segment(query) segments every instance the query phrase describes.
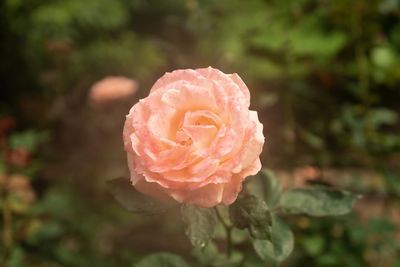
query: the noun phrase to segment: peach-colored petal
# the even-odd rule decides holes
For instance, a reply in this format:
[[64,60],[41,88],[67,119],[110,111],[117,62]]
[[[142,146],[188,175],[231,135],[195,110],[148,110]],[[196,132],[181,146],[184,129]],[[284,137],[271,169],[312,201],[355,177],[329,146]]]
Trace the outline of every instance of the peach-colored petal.
[[212,81],[212,85],[210,89],[211,93],[212,92],[214,99],[215,102],[219,108],[222,114],[224,114],[226,110],[228,101],[228,96],[225,92],[224,88],[218,83],[216,81]]
[[244,96],[245,97],[246,105],[248,108],[250,105],[250,93],[247,87],[241,78],[235,73],[230,75],[230,78],[238,85]]
[[229,205],[233,203],[236,199],[239,193],[242,189],[242,187],[243,177],[241,177],[237,175],[233,175],[230,182],[225,184],[224,185],[224,189],[222,199],[222,204],[227,205]]
[[136,172],[135,162],[134,160],[134,156],[128,154],[127,159],[128,166],[130,173],[130,178],[132,185],[138,184],[136,183],[145,177]]
[[224,205],[229,205],[233,203],[236,199],[239,193],[242,189],[242,184],[245,178],[250,175],[254,175],[258,173],[261,168],[261,163],[259,159],[257,159],[250,167],[239,174],[237,174],[233,175],[230,182],[225,184],[224,187],[223,197],[222,202]]
[[171,89],[165,92],[162,97],[161,100],[167,105],[178,110],[202,110],[200,109],[217,111],[217,107],[212,96],[209,91],[205,88],[195,86],[191,85],[186,85],[178,89]]
[[242,100],[245,104],[248,109],[250,102],[250,95],[247,88],[243,82],[239,82],[242,80],[237,78],[234,74],[232,75],[227,75],[219,70],[210,67],[202,69],[198,69],[198,72],[208,79],[215,81],[221,85],[225,90],[226,94],[229,96],[235,96]]
[[159,79],[156,82],[151,89],[151,93],[153,93],[160,89],[178,81],[185,81],[189,83],[190,84],[199,85],[203,84],[207,82],[207,80],[202,77],[196,70],[187,69],[185,70],[176,70],[170,73],[167,73]]
[[199,182],[201,181],[215,173],[217,171],[219,164],[220,161],[217,159],[207,158],[193,165],[189,168],[189,172],[192,177],[194,177],[190,180]]
[[214,113],[208,110],[197,110],[193,111],[189,111],[185,114],[184,119],[184,125],[212,125],[218,127],[223,123],[223,122],[219,116]]
[[200,149],[206,147],[208,147],[211,142],[215,137],[218,131],[216,127],[211,125],[204,125],[194,126],[190,125],[188,126],[184,126],[183,130],[191,139],[196,147],[196,148]]
[[245,155],[242,164],[242,168],[246,168],[253,162],[258,158],[262,151],[263,145],[264,143],[263,126],[259,121],[258,119],[257,112],[254,111],[250,111],[250,120],[256,124],[256,126],[255,135],[249,140],[248,141],[248,146],[245,152]]
[[150,132],[159,139],[162,138],[170,138],[171,136],[171,129],[175,127],[171,123],[175,115],[175,110],[164,106],[160,107],[158,107],[158,109],[157,113],[152,113],[149,118],[147,122],[147,125]]
[[207,208],[215,206],[221,203],[222,199],[223,191],[223,184],[210,184],[206,186],[199,189],[190,191],[186,191],[180,190],[170,191],[170,195],[178,202],[185,203],[194,204],[201,207]]

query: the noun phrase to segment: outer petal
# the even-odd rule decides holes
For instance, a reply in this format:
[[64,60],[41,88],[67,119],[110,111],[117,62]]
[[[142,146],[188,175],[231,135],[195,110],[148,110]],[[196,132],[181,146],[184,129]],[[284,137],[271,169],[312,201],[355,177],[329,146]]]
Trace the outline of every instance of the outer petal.
[[238,174],[233,175],[230,182],[225,184],[223,193],[222,202],[225,205],[229,205],[233,203],[236,199],[239,193],[242,189],[242,184],[243,182],[248,176],[257,174],[261,168],[261,163],[259,159],[257,159],[250,167]]
[[223,184],[210,184],[199,189],[191,191],[169,191],[172,198],[179,202],[194,204],[198,206],[207,208],[215,206],[221,203],[222,198],[223,194]]
[[243,94],[245,98],[245,102],[247,107],[251,106],[250,105],[250,94],[249,90],[241,78],[235,73],[230,75],[229,75],[232,80],[238,85]]
[[191,84],[203,86],[210,83],[206,79],[195,70],[190,69],[186,69],[184,70],[176,70],[172,72],[164,74],[161,78],[158,79],[151,89],[150,94],[151,94],[159,90],[159,89],[164,88],[173,83],[180,81],[184,81]]
[[197,72],[204,76],[206,78],[210,80],[218,82],[225,90],[226,94],[229,96],[239,96],[239,98],[243,100],[247,108],[250,103],[250,95],[246,85],[244,83],[239,77],[239,80],[237,74],[228,75],[224,73],[217,69],[210,67],[207,68],[197,69]]
[[263,125],[259,122],[258,118],[257,113],[256,111],[250,111],[250,120],[255,123],[256,127],[254,136],[252,136],[250,140],[248,140],[244,141],[249,143],[248,144],[246,151],[244,152],[244,156],[242,164],[242,168],[245,169],[253,163],[259,156],[261,154],[264,142],[263,127]]
[[181,88],[171,89],[168,90],[163,94],[161,99],[163,103],[177,110],[208,110],[217,111],[218,109],[213,97],[207,88],[191,85],[183,86]]

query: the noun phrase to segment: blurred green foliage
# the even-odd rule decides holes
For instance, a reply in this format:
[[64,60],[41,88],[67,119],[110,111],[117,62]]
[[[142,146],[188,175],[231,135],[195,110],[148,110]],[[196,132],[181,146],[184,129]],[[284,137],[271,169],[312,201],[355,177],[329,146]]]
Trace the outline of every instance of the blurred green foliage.
[[378,156],[385,160],[400,150],[398,111],[400,68],[400,44],[399,3],[390,0],[324,1],[274,1],[256,0],[246,1],[176,0],[165,3],[161,1],[128,0],[106,1],[102,0],[32,1],[7,0],[1,4],[0,9],[4,23],[1,32],[3,37],[1,78],[5,83],[1,98],[14,100],[2,102],[2,109],[11,109],[22,95],[40,93],[52,100],[56,95],[74,88],[83,91],[94,81],[106,75],[115,74],[134,77],[147,87],[165,70],[213,65],[227,72],[239,72],[253,92],[254,107],[263,115],[267,133],[274,141],[267,150],[274,156],[269,161],[276,166],[301,163],[288,162],[288,158],[299,152],[319,155],[310,159],[304,158],[305,163],[317,163],[321,165],[342,165],[367,164]]
[[[17,167],[12,171],[27,176],[37,194],[36,200],[21,214],[16,215],[16,232],[21,233],[10,252],[8,265],[12,267],[38,266],[126,266],[138,260],[141,253],[125,244],[104,244],[105,234],[114,235],[110,229],[136,227],[153,221],[136,221],[109,203],[110,199],[101,186],[91,188],[90,176],[84,178],[86,185],[77,192],[74,183],[43,181],[40,171],[47,166],[53,124],[60,119],[53,110],[60,98],[76,94],[84,98],[91,83],[107,75],[124,75],[138,80],[143,87],[138,96],[144,96],[154,81],[165,72],[175,69],[214,66],[228,73],[237,71],[250,88],[252,95],[252,108],[257,110],[264,125],[267,144],[262,158],[264,165],[274,168],[290,168],[307,164],[325,168],[349,168],[356,167],[375,170],[383,174],[384,188],[380,192],[388,202],[398,199],[400,187],[400,3],[393,0],[287,0],[217,0],[85,0],[0,0],[0,115],[13,115],[19,122],[17,129],[7,139],[12,149],[22,147],[32,153],[34,159],[27,166]],[[346,217],[338,223],[323,219],[312,223],[305,218],[293,220],[298,238],[294,256],[287,266],[357,266],[399,266],[399,244],[395,225],[384,218],[363,222],[354,217]],[[242,266],[258,266],[258,259],[246,258]],[[0,166],[2,173],[7,165],[2,159]],[[157,225],[162,233],[172,231]],[[91,196],[101,190],[100,196]]]

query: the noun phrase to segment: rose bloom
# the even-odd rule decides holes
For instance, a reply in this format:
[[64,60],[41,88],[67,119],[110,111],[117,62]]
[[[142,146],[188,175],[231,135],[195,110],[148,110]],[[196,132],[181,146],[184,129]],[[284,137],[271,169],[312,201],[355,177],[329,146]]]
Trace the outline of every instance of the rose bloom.
[[166,74],[154,84],[148,97],[141,100],[131,108],[124,126],[123,137],[132,183],[139,192],[162,199],[172,198],[179,202],[193,204],[203,207],[212,207],[218,204],[228,205],[234,202],[242,188],[242,184],[247,176],[256,174],[262,168],[259,157],[264,143],[263,126],[259,121],[256,111],[249,110],[250,96],[248,88],[237,74],[226,74],[216,69],[210,68],[178,70]]
[[125,98],[130,96],[134,94],[137,90],[138,86],[137,82],[131,79],[124,77],[113,76],[109,76],[95,83],[90,90],[89,95],[89,99],[92,104],[98,105]]

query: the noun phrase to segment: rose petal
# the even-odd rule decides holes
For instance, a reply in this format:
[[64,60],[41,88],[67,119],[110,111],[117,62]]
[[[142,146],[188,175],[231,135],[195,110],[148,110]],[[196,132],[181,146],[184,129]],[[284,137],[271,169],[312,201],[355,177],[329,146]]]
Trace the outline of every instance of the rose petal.
[[178,89],[171,89],[165,92],[162,96],[161,100],[167,105],[178,110],[198,110],[202,109],[206,110],[219,111],[210,92],[205,88],[191,85],[187,85],[182,87]]
[[170,195],[177,201],[183,203],[195,204],[195,205],[206,208],[212,207],[221,203],[223,192],[223,185],[219,184],[211,184],[196,190],[190,191],[182,190],[170,191]]
[[242,189],[242,184],[245,179],[250,175],[254,175],[258,173],[261,168],[261,163],[259,159],[257,159],[250,167],[238,174],[233,175],[229,183],[224,184],[224,188],[222,202],[225,205],[229,205],[233,203],[236,199],[239,193]]
[[258,158],[262,151],[263,146],[264,142],[263,127],[263,125],[259,122],[257,112],[253,111],[250,111],[250,120],[255,123],[256,127],[254,136],[249,140],[247,148],[245,152],[243,153],[245,153],[242,164],[242,168],[246,168],[253,162]]

